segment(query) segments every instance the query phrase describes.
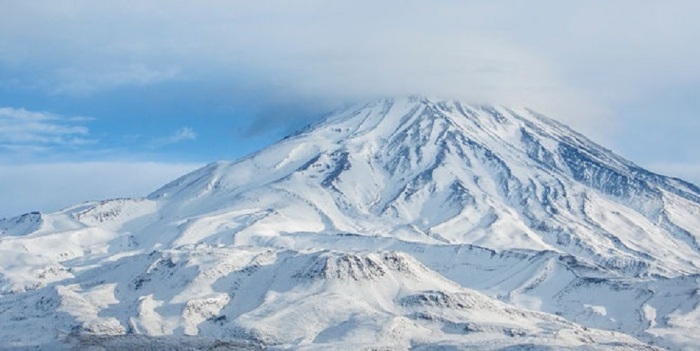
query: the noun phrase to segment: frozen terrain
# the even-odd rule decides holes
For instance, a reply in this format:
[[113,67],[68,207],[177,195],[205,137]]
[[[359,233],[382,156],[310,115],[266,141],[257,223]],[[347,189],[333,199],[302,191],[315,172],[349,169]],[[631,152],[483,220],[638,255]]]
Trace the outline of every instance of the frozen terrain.
[[180,342],[198,348],[360,349],[374,347],[394,349],[528,349],[697,349],[700,345],[700,189],[690,183],[648,172],[562,125],[532,111],[413,97],[387,99],[337,112],[301,132],[237,162],[217,162],[186,175],[140,199],[119,199],[81,204],[52,214],[32,213],[0,221],[0,348],[33,347],[63,340],[65,345],[86,342],[101,344]]

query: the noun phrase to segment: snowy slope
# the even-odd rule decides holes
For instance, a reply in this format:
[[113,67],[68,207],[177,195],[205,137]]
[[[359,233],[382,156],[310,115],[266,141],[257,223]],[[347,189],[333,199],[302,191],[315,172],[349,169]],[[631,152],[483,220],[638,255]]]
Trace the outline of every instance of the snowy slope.
[[700,189],[689,183],[648,172],[556,122],[529,110],[409,97],[383,100],[340,111],[301,132],[235,163],[216,162],[176,180],[142,199],[120,199],[84,204],[50,214],[33,213],[0,221],[0,340],[11,346],[47,343],[67,335],[195,335],[204,340],[248,340],[256,345],[307,348],[388,346],[396,348],[446,346],[498,349],[521,344],[557,348],[641,349],[641,343],[679,349],[700,346],[700,244]]

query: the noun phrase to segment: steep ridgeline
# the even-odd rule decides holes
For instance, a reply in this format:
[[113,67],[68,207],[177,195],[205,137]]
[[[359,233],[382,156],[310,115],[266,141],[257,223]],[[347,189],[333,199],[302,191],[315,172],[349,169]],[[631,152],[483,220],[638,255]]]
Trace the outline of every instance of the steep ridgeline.
[[250,348],[272,346],[311,348],[389,346],[401,348],[465,345],[479,349],[498,349],[516,345],[559,348],[639,349],[656,345],[678,349],[700,345],[700,189],[684,181],[651,173],[599,146],[561,124],[526,109],[481,106],[413,97],[383,100],[337,112],[300,133],[239,161],[214,163],[178,179],[142,199],[120,199],[79,205],[53,214],[33,213],[0,221],[0,339],[10,346],[44,343],[61,337],[78,343],[101,335],[144,336],[198,336],[199,340],[247,342]]

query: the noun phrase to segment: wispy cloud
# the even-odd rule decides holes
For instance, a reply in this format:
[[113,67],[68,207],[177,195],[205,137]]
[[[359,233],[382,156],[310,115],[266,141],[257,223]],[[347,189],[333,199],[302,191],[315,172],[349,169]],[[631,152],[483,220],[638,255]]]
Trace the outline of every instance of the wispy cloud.
[[198,135],[194,130],[188,127],[184,127],[175,131],[170,135],[166,137],[154,139],[151,143],[151,147],[156,148],[178,143],[185,141],[192,141],[197,139]]
[[0,111],[0,148],[14,152],[33,153],[56,149],[74,148],[97,142],[89,136],[89,129],[84,125],[91,118],[79,117],[68,117],[46,112],[30,111],[22,108],[2,107]]

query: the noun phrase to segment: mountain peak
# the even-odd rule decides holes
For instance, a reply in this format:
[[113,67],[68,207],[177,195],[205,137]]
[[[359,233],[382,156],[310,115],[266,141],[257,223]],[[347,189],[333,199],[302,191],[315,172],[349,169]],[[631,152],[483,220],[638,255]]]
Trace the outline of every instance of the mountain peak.
[[[302,227],[311,232],[326,231],[378,235],[394,235],[407,240],[457,244],[477,244],[500,249],[550,250],[583,256],[604,267],[622,269],[630,274],[651,274],[674,275],[680,272],[698,272],[698,258],[688,261],[680,257],[699,257],[700,247],[694,238],[694,228],[668,217],[676,203],[694,209],[700,206],[700,191],[692,185],[646,171],[563,126],[529,110],[484,105],[476,106],[418,96],[377,100],[336,113],[298,135],[235,163],[215,163],[177,180],[154,193],[150,198],[178,198],[168,202],[210,210],[230,206],[255,198],[275,211],[266,212],[261,221],[280,231],[289,218],[306,222]],[[657,239],[644,243],[633,236],[626,238],[599,221],[604,217],[631,224],[641,232],[656,233]],[[668,245],[659,246],[653,243],[658,239],[680,249],[667,251]],[[290,212],[279,206],[288,203]],[[581,238],[580,231],[590,233]]]
[[[26,341],[15,331],[27,329],[31,335],[41,334],[60,314],[61,328],[89,333],[184,334],[220,338],[238,336],[266,346],[341,345],[477,345],[512,345],[522,336],[536,346],[575,347],[588,344],[634,348],[643,347],[633,338],[585,329],[596,328],[619,331],[674,347],[686,343],[673,336],[681,332],[691,345],[698,342],[697,277],[700,271],[700,188],[644,170],[559,123],[524,108],[467,104],[459,101],[415,96],[377,100],[338,111],[299,133],[240,160],[213,163],[169,183],[143,199],[118,199],[86,204],[50,214],[33,214],[0,222],[0,311],[1,326],[0,339]],[[26,311],[38,310],[26,320]]]

